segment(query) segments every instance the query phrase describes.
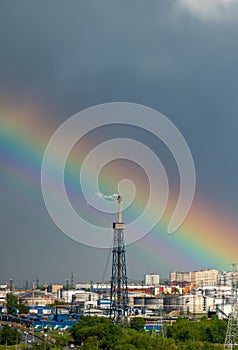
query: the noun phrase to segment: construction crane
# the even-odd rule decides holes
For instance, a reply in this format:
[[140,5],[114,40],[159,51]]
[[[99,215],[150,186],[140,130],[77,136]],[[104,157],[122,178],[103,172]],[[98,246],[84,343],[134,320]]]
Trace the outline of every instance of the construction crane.
[[120,195],[117,199],[118,203],[118,221],[113,223],[114,234],[113,238],[112,263],[112,275],[111,279],[110,302],[110,317],[112,321],[117,323],[124,320],[127,316],[128,304],[128,281],[126,267],[126,252],[124,238],[124,233],[125,225],[122,221],[122,197]]

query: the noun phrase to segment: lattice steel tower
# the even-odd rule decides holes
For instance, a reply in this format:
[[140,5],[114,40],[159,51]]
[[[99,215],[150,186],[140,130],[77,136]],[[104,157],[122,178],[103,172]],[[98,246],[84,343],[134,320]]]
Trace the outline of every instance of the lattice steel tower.
[[122,320],[127,317],[128,303],[128,281],[126,267],[126,253],[124,239],[124,233],[125,225],[122,221],[122,197],[118,195],[118,221],[113,223],[114,234],[113,247],[112,254],[113,252],[112,261],[112,269],[111,286],[110,299],[111,303],[110,312],[110,317],[113,321],[118,322]]
[[229,315],[227,327],[227,331],[225,340],[224,349],[227,350],[233,350],[238,349],[238,316],[237,295],[237,264],[232,264],[232,285],[231,306],[231,311]]

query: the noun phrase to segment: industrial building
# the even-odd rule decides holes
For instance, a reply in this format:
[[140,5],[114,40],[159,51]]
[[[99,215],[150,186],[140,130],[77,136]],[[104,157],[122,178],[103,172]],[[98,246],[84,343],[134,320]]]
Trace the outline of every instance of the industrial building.
[[47,293],[43,291],[36,290],[34,291],[29,291],[22,293],[21,293],[18,295],[19,303],[24,304],[28,306],[46,306],[55,302],[57,298],[53,295],[49,293]]
[[[109,317],[113,304],[115,313],[122,307],[125,308],[123,312],[126,317],[132,317],[138,315],[142,315],[147,317],[160,314],[163,310],[167,313],[173,312],[178,315],[185,314],[191,315],[211,312],[215,313],[220,317],[227,317],[231,311],[232,291],[234,284],[234,277],[237,283],[238,274],[230,271],[221,271],[214,269],[206,269],[202,270],[188,272],[182,271],[174,271],[170,273],[170,283],[167,285],[162,285],[158,283],[159,279],[159,274],[145,274],[145,282],[140,285],[136,284],[127,284],[127,277],[124,273],[124,282],[126,282],[122,289],[124,297],[121,300],[122,304],[116,304],[117,300],[117,296],[112,297],[112,283],[97,283],[77,284],[74,286],[80,289],[70,289],[60,284],[49,285],[42,291],[35,289],[24,291],[10,290],[5,284],[0,291],[0,300],[2,305],[6,304],[6,294],[12,292],[17,295],[19,302],[24,304],[30,307],[32,313],[58,301],[65,303],[64,309],[66,313],[73,312],[79,314],[97,314],[103,316]],[[122,228],[124,231],[124,224],[117,222],[115,226],[117,240],[114,249],[114,259],[118,259],[118,254],[123,253],[123,243],[119,238]],[[116,292],[118,290],[118,280],[123,272],[121,268],[124,268],[122,256],[120,256],[121,266],[118,271],[118,260],[114,261],[113,272],[112,276]],[[118,239],[120,244],[118,249]],[[3,307],[2,310],[7,309]]]

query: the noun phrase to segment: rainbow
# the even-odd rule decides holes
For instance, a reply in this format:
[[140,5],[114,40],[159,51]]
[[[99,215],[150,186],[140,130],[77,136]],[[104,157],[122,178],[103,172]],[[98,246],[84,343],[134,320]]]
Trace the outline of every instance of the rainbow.
[[[132,251],[136,251],[146,260],[150,259],[156,267],[167,265],[169,270],[185,270],[211,268],[226,270],[230,268],[232,262],[236,262],[238,237],[236,231],[237,221],[236,214],[223,208],[217,204],[209,203],[209,199],[197,193],[190,213],[180,228],[174,234],[168,235],[167,228],[176,198],[173,198],[164,215],[157,226],[142,240],[128,247]],[[41,191],[40,178],[41,164],[45,148],[51,135],[58,126],[51,123],[41,122],[41,112],[33,108],[25,108],[14,110],[7,107],[0,110],[0,156],[2,173],[10,187],[14,187],[14,191],[22,191],[22,187],[31,194]],[[74,193],[75,189],[80,187],[79,182],[79,165],[81,155],[72,157],[68,164],[66,177],[71,189],[70,193]],[[129,220],[135,218],[142,210],[144,193],[137,199]],[[105,192],[111,193],[113,187],[108,177],[102,182]],[[59,152],[52,161],[55,173],[57,170],[57,157],[61,157]],[[85,144],[84,154],[90,145]],[[150,213],[147,219],[149,220],[154,213]]]

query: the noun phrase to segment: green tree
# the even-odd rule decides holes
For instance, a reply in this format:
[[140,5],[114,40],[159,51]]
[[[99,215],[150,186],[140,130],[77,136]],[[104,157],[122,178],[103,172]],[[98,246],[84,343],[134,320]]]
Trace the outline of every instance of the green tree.
[[100,349],[114,349],[116,344],[117,344],[124,335],[124,333],[123,328],[120,327],[110,322],[106,328],[103,324],[103,327],[105,327],[103,336],[102,337],[100,340],[99,345]]
[[29,312],[29,308],[27,305],[23,304],[20,304],[19,305],[17,296],[12,293],[8,293],[7,296],[7,310],[8,314],[12,315],[16,315],[19,310],[20,315],[22,313],[27,313]]
[[197,325],[196,323],[192,324],[188,320],[184,319],[178,319],[176,323],[170,326],[168,326],[167,331],[167,336],[168,338],[172,338],[176,341],[185,342],[189,340],[189,339],[196,340],[200,340],[201,338],[201,334],[199,328],[197,331]]
[[96,337],[95,336],[91,337],[91,336],[87,338],[87,339],[81,347],[82,350],[97,350],[98,348],[98,341]]
[[221,320],[216,317],[214,317],[214,318],[210,320],[206,319],[202,319],[200,323],[202,336],[202,340],[212,343],[224,343],[226,333],[226,329],[227,325],[225,321]]
[[196,341],[201,341],[211,343],[223,344],[225,339],[226,329],[226,323],[224,320],[220,320],[216,318],[209,320],[206,317],[200,320],[202,321],[192,322],[185,319],[178,319],[176,323],[172,325],[167,327],[167,337],[173,339],[178,342],[188,342],[189,340]]
[[144,327],[141,322],[142,318],[135,318],[132,322],[132,327],[125,327],[119,324],[114,324],[109,320],[102,317],[86,316],[81,318],[77,325],[72,326],[71,334],[75,343],[79,345],[82,350],[94,350],[98,349],[107,350],[181,350],[220,350],[224,341],[226,326],[226,322],[216,319],[209,320],[204,318],[200,321],[192,322],[185,319],[179,319],[172,325],[167,326],[167,334],[168,338],[164,338],[159,334],[150,334],[143,331]]
[[141,317],[135,317],[130,320],[130,327],[133,329],[140,331],[144,331],[145,324],[145,320]]
[[92,326],[94,326],[98,324],[107,324],[111,323],[107,318],[94,316],[83,316],[81,317],[80,318],[78,324],[79,327]]
[[87,316],[82,316],[79,320],[78,324],[74,325],[71,330],[71,334],[73,338],[75,343],[85,348],[89,346],[89,342],[93,346],[97,345],[99,349],[114,349],[115,346],[120,340],[123,336],[123,328],[119,327],[120,326],[114,324],[109,320],[105,318],[101,317]]
[[27,305],[23,304],[18,304],[17,307],[20,315],[21,314],[25,314],[29,313],[29,307]]
[[12,315],[16,315],[17,313],[18,304],[18,300],[17,296],[12,293],[8,293],[7,296],[7,310],[8,314]]
[[73,325],[71,330],[71,334],[75,342],[75,343],[80,345],[90,336],[96,336],[101,339],[103,333],[109,325],[110,323],[111,322],[107,319],[102,317],[86,316],[81,316],[78,323]]
[[[175,343],[174,339],[170,338],[168,339],[163,337],[159,335],[156,336],[156,337],[152,339],[152,349],[155,350],[178,350],[178,348],[176,344]],[[195,349],[198,350],[198,349],[199,348]]]
[[132,344],[118,344],[115,348],[115,350],[137,350],[135,346]]
[[6,344],[10,345],[14,345],[20,343],[21,339],[21,335],[16,328],[9,327],[8,325],[5,325],[1,331],[0,332],[0,344],[4,345]]
[[66,332],[62,334],[62,331],[59,335],[58,333],[53,336],[53,337],[55,340],[56,347],[59,349],[66,347],[69,343],[70,338],[70,334],[67,332]]
[[151,350],[152,348],[152,339],[151,335],[146,333],[147,332],[142,332],[134,331],[134,333],[132,337],[131,342],[136,348],[136,349],[141,350]]

